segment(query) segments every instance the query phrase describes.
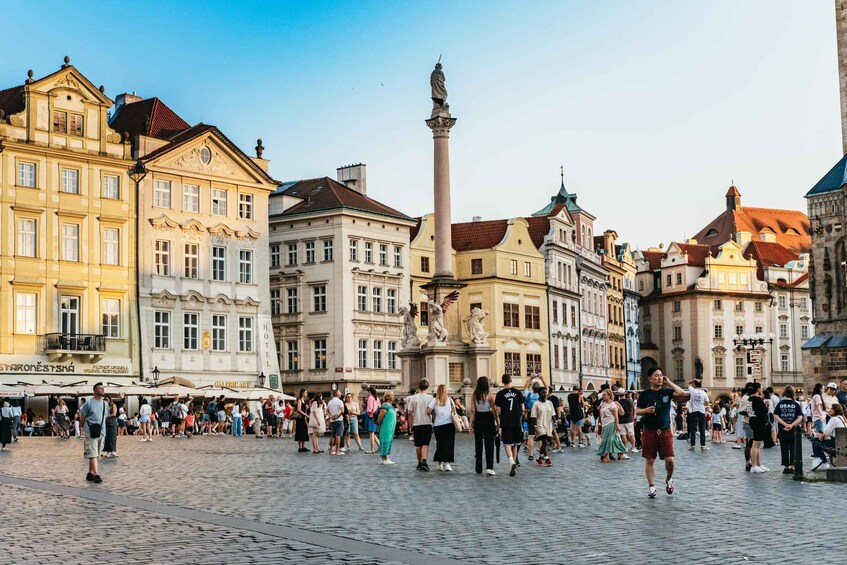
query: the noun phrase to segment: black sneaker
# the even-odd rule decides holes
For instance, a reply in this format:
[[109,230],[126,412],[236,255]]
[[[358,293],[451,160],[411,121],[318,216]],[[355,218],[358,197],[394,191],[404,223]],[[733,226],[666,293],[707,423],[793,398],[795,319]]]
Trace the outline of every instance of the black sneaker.
[[420,462],[419,461],[416,467],[417,472],[418,471],[422,471],[422,463]]
[[422,461],[421,464],[421,471],[428,472],[430,471],[430,469],[426,461]]
[[533,461],[534,460],[534,456],[533,455],[529,455],[528,458],[529,461]]
[[747,463],[745,467],[745,471],[750,473],[752,466],[750,463]]
[[517,463],[513,463],[511,466],[509,475],[510,477],[514,477],[516,473],[516,471]]
[[784,474],[793,474],[794,471],[788,468],[784,468],[783,473]]
[[89,472],[86,477],[86,480],[90,482],[93,482],[95,479],[95,475]]
[[102,478],[98,475],[94,475],[92,481],[93,482],[97,483],[101,483],[103,482]]

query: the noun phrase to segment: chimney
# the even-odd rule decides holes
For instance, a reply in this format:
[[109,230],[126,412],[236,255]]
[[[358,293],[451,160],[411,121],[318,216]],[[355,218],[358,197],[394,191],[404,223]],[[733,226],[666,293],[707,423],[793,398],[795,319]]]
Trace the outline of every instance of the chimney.
[[123,93],[116,96],[115,101],[115,105],[113,113],[112,118],[113,119],[118,115],[122,108],[129,104],[140,101],[145,99],[143,97],[137,96],[135,92],[131,93]]
[[348,187],[358,192],[364,196],[367,196],[366,179],[366,164],[359,163],[337,168],[337,180],[343,183]]
[[480,216],[473,216],[472,218],[472,222],[480,222],[482,221],[482,217]]
[[734,238],[736,242],[739,246],[743,247],[752,240],[752,233],[744,231],[739,231],[734,234]]
[[764,242],[775,243],[776,243],[776,233],[760,232],[759,237],[760,241]]
[[734,184],[729,187],[729,188],[725,196],[726,200],[726,206],[727,210],[732,211],[741,209],[741,196],[740,192]]

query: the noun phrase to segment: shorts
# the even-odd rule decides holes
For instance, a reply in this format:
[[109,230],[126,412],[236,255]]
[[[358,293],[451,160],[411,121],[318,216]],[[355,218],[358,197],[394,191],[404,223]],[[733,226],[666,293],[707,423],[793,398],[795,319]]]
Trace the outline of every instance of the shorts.
[[419,426],[414,426],[413,431],[414,443],[415,447],[420,447],[427,446],[431,443],[433,428],[431,425],[423,425]]
[[542,442],[547,441],[551,438],[546,434],[538,434],[540,435],[535,435],[535,440],[538,442]]
[[208,414],[204,413],[202,419],[203,422],[209,422],[210,420],[210,418]]
[[753,439],[753,430],[749,423],[743,423],[742,426],[743,433],[743,437],[747,439]]
[[823,420],[819,420],[814,422],[813,428],[815,432],[822,433],[824,429],[824,422]]
[[722,424],[718,423],[714,423],[712,426],[713,431],[722,431],[723,427]]
[[504,445],[508,446],[521,444],[523,441],[523,432],[521,426],[516,426],[512,427],[502,427],[502,441]]
[[161,421],[160,424],[161,428],[164,429],[169,429],[170,423],[170,421]]
[[225,411],[218,411],[217,416],[217,421],[220,422],[226,422],[226,415]]
[[340,421],[335,421],[331,422],[331,437],[341,437],[343,434],[343,420],[338,420]]
[[149,415],[139,416],[139,423],[149,423],[150,421],[150,417]]
[[619,433],[623,436],[635,436],[634,427],[634,423],[630,422],[628,423],[620,423],[621,432]]
[[584,418],[580,418],[578,419],[573,419],[569,420],[571,428],[571,429],[576,430],[581,429],[583,424]]
[[126,427],[127,424],[125,420],[120,420],[119,418],[118,422],[118,426],[119,428],[123,428]]
[[644,428],[641,435],[642,445],[642,457],[646,459],[656,459],[658,455],[661,460],[674,457],[673,442],[673,435],[669,429],[659,430]]
[[90,438],[88,434],[85,435],[84,444],[84,457],[87,459],[95,459],[100,457],[104,446],[105,437],[102,432],[99,438]]
[[533,431],[536,429],[537,419],[538,418],[528,417],[527,420],[528,431]]
[[212,413],[207,415],[209,421],[213,423],[217,423],[218,421],[218,417],[217,413]]
[[182,419],[172,419],[171,422],[173,427],[175,428],[179,427],[182,422]]
[[358,418],[354,416],[349,418],[349,433],[352,435],[358,435],[359,431],[358,430]]
[[[752,428],[752,436],[753,441],[764,441],[766,433],[766,426],[761,424],[760,426],[756,426]],[[751,436],[748,436],[748,440],[751,437]]]

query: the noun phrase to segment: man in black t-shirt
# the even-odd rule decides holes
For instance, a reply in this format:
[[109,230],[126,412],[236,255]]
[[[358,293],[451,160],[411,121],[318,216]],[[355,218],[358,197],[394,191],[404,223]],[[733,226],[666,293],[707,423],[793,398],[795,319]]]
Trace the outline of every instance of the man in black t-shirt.
[[665,461],[666,473],[666,491],[669,495],[674,493],[673,476],[675,465],[670,415],[671,405],[674,398],[687,400],[685,391],[664,376],[660,368],[656,367],[647,372],[647,378],[652,386],[640,393],[635,414],[642,417],[642,456],[645,460],[645,474],[649,485],[648,498],[656,498],[654,462],[657,456]]
[[[618,388],[615,392],[618,404],[623,408],[623,414],[619,416],[619,424],[621,428],[620,435],[626,449],[635,451],[635,435],[633,417],[633,405],[631,392],[626,391],[622,388]],[[629,443],[631,447],[627,448],[627,442]]]
[[585,416],[584,409],[584,399],[582,389],[578,386],[573,386],[573,392],[568,395],[567,399],[569,411],[568,417],[570,422],[570,438],[572,446],[584,447],[582,427]]
[[510,465],[510,476],[515,477],[518,453],[523,440],[523,432],[521,424],[524,408],[525,398],[522,392],[512,387],[510,375],[504,374],[502,378],[503,388],[495,395],[495,406],[499,414],[500,433]]
[[551,439],[552,439],[553,447],[552,451],[560,453],[562,452],[562,446],[558,431],[558,425],[562,410],[562,401],[556,396],[551,393],[548,397],[548,401],[552,402],[553,408],[553,425],[552,429],[553,433]]

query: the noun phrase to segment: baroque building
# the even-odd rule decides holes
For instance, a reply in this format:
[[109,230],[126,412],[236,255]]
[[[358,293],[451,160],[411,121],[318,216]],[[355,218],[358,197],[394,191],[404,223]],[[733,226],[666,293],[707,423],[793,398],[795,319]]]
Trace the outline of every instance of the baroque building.
[[256,158],[249,157],[212,124],[189,125],[158,98],[145,99],[125,93],[117,99],[110,127],[132,141],[133,159],[138,159],[147,173],[139,185],[138,272],[141,348],[145,373],[158,368],[164,378],[179,377],[194,385],[254,386],[265,382],[273,388],[279,387],[278,360],[272,331],[268,285],[268,196],[279,184],[268,175],[268,162],[261,157],[263,148],[259,141]]
[[338,168],[336,180],[327,177],[286,182],[277,188],[270,198],[270,283],[271,308],[284,383],[293,390],[304,386],[311,391],[327,392],[338,387],[358,394],[364,386],[373,385],[381,390],[392,389],[401,381],[399,358],[402,323],[400,308],[408,304],[410,284],[409,233],[415,223],[413,219],[367,196],[366,167],[362,164]]
[[59,70],[36,80],[31,70],[23,84],[0,91],[0,226],[0,311],[5,312],[0,327],[0,376],[5,381],[68,383],[91,379],[126,383],[139,377],[135,268],[136,218],[135,187],[126,173],[131,165],[129,142],[108,125],[108,110],[112,105],[103,88],[95,86],[66,59]]

